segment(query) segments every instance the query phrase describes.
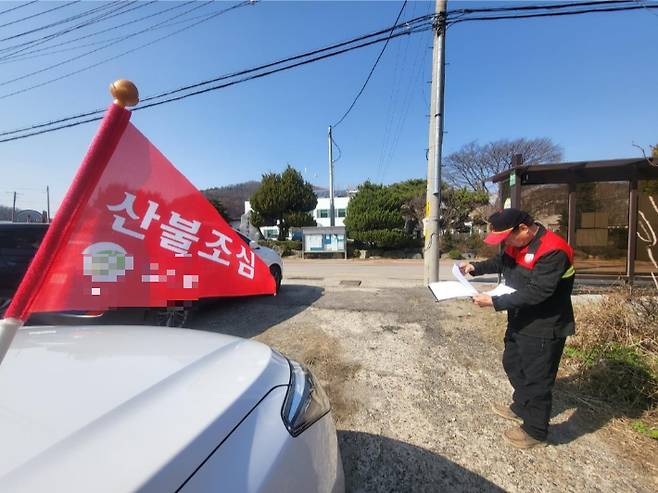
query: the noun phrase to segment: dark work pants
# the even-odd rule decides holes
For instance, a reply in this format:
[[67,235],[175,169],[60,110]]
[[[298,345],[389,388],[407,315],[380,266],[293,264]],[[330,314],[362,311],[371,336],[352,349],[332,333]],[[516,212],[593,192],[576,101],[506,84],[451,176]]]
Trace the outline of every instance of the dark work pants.
[[524,335],[508,330],[504,338],[505,346],[503,357],[503,366],[511,384],[514,389],[513,397],[512,410],[524,420],[522,427],[526,433],[538,440],[546,440],[551,412],[552,398],[552,391],[564,346],[566,338],[549,339]]

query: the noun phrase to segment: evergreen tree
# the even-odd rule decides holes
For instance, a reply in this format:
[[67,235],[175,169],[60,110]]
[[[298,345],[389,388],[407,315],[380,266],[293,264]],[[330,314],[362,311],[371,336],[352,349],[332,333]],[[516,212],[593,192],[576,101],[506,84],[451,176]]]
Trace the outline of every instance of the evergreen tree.
[[224,219],[225,221],[230,222],[231,220],[228,215],[227,211],[222,202],[219,198],[208,198],[208,200],[211,204]]
[[310,183],[305,182],[300,172],[289,166],[282,174],[270,173],[263,175],[261,184],[251,198],[250,203],[253,210],[251,220],[253,225],[257,227],[264,226],[278,226],[279,230],[278,240],[285,240],[291,227],[314,226],[315,222],[311,213],[317,204],[317,198]]

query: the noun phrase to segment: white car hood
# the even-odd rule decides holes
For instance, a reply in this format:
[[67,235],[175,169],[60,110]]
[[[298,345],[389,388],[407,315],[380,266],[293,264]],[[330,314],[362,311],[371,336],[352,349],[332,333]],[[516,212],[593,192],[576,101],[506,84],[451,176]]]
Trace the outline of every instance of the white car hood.
[[28,327],[19,331],[0,369],[0,491],[153,491],[175,491],[258,402],[274,387],[289,384],[289,368],[286,360],[263,344],[223,335],[191,330],[157,327],[92,326],[88,327]]

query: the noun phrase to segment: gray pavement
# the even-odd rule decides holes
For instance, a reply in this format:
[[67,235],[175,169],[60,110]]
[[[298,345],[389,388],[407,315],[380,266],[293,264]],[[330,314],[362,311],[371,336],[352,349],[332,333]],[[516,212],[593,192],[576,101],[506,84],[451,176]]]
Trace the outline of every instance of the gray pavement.
[[[397,259],[369,259],[365,260],[351,259],[309,259],[287,258],[284,261],[284,283],[291,284],[307,284],[329,286],[356,286],[377,288],[386,287],[423,287],[423,260]],[[450,260],[442,260],[440,264],[439,276],[440,280],[448,280],[453,279],[451,272],[454,261]],[[494,283],[498,282],[496,276],[484,276],[473,281],[479,282]]]

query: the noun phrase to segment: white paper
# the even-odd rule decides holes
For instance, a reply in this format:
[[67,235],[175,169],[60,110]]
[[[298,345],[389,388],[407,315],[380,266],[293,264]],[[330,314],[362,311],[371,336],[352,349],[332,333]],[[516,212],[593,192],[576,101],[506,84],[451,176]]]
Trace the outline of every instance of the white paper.
[[440,282],[430,283],[429,287],[432,292],[438,301],[462,297],[471,297],[479,292],[473,288],[465,286],[459,282],[455,281],[442,281]]
[[454,276],[457,280],[459,282],[466,287],[470,288],[474,290],[475,290],[470,283],[464,276],[461,272],[458,263],[454,263],[452,270],[453,278]]
[[516,291],[515,289],[510,287],[503,284],[499,284],[497,287],[492,290],[486,292],[485,294],[487,294],[491,296],[499,296],[501,295],[514,293]]
[[[452,274],[458,281],[443,281],[432,283],[428,286],[438,301],[463,297],[470,297],[479,293],[464,276],[459,269],[459,265],[455,263],[452,269]],[[515,292],[516,290],[503,284],[500,284],[493,289],[484,293],[493,296],[498,296]]]

